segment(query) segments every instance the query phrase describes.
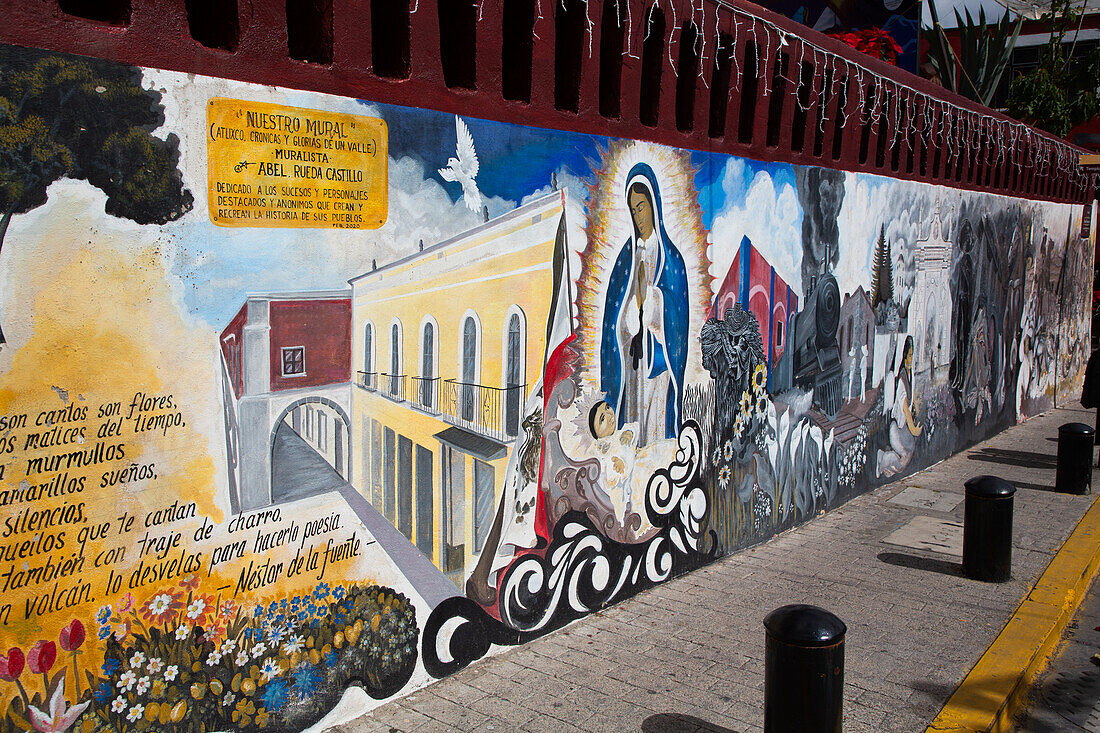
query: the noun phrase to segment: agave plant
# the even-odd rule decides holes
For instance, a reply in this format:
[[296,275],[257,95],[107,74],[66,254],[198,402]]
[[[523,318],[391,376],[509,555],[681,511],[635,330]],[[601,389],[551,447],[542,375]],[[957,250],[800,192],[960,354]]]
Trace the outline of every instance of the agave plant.
[[977,22],[971,15],[969,9],[965,10],[965,18],[955,9],[960,52],[956,52],[939,20],[935,0],[929,0],[929,8],[933,21],[934,31],[929,38],[930,43],[929,60],[944,87],[987,106],[991,103],[1010,58],[1022,25],[1022,18],[1011,21],[1007,13],[997,24],[987,23],[984,9],[979,10]]

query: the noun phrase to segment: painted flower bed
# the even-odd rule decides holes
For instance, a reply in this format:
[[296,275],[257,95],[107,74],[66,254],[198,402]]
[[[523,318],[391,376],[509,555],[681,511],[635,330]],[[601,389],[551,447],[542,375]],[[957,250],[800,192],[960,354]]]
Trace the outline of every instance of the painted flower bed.
[[[67,731],[75,725],[80,731],[167,731],[193,733],[221,730],[298,731],[314,723],[334,707],[347,687],[358,684],[375,698],[391,696],[408,682],[416,662],[418,633],[414,609],[406,597],[389,588],[372,585],[318,585],[311,594],[280,598],[246,612],[236,603],[199,592],[198,579],[192,576],[137,603],[130,593],[116,606],[103,606],[95,616],[105,658],[97,674],[85,669],[86,687],[74,684],[74,702],[70,707],[65,694],[65,667],[50,678],[48,674],[58,655],[54,641],[40,641],[25,656],[27,670],[42,674],[45,693],[28,696],[20,680],[25,654],[17,648],[0,657],[0,679],[16,682],[21,693],[13,699],[4,721],[6,730]],[[78,680],[76,656],[85,636],[84,626],[76,620],[61,632],[61,649],[72,652],[74,678]]]

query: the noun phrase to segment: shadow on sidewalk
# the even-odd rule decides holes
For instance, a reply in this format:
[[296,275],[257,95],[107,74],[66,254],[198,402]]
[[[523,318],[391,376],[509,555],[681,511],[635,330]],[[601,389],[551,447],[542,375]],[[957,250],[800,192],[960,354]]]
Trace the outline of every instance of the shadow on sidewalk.
[[710,723],[702,719],[689,715],[677,713],[660,713],[648,717],[642,722],[641,729],[643,733],[738,733],[737,731]]
[[1056,468],[1057,457],[1053,455],[1042,453],[993,448],[986,447],[967,453],[968,459],[1015,466],[1042,469],[1052,469]]
[[920,556],[894,552],[881,552],[876,556],[882,562],[896,566],[919,570],[929,571],[957,577],[963,577],[961,564],[957,562],[930,558]]

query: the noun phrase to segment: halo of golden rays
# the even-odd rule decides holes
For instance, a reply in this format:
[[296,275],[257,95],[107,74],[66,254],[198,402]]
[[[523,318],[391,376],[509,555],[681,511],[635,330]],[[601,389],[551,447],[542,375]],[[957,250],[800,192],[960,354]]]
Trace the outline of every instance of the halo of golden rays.
[[583,384],[592,390],[598,390],[600,383],[600,348],[604,312],[611,269],[623,245],[634,232],[625,193],[628,174],[635,164],[644,162],[652,168],[659,187],[664,225],[671,241],[682,254],[686,268],[688,292],[688,351],[685,382],[693,381],[702,375],[701,355],[696,342],[710,304],[711,282],[707,252],[707,238],[694,181],[697,170],[691,163],[689,152],[645,142],[612,140],[602,154],[590,185],[585,248],[581,255],[581,268],[578,280],[578,348],[581,352],[581,373]]

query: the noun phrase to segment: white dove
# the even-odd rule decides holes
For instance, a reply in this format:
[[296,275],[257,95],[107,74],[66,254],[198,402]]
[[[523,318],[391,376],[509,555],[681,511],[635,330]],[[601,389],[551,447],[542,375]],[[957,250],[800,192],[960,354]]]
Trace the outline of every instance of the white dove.
[[481,196],[475,180],[479,170],[479,164],[472,137],[465,122],[456,115],[455,119],[456,123],[457,140],[456,157],[449,158],[447,167],[438,169],[439,174],[445,181],[461,183],[464,202],[470,210],[481,213]]

